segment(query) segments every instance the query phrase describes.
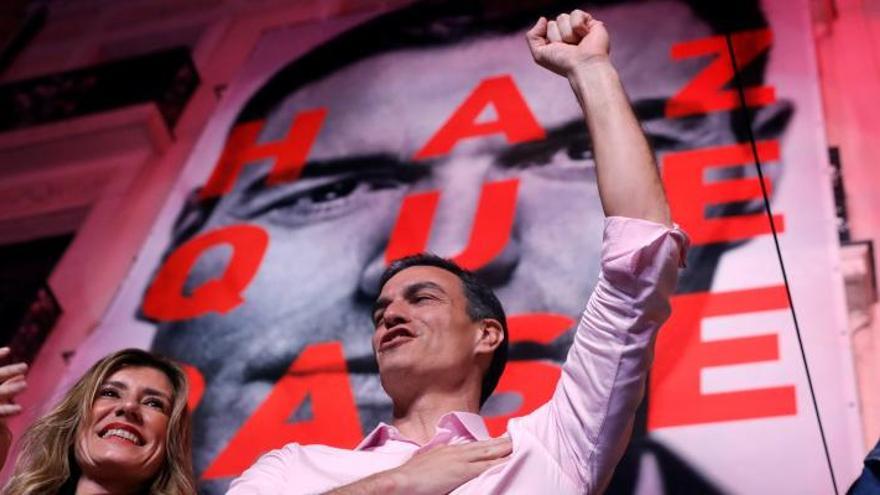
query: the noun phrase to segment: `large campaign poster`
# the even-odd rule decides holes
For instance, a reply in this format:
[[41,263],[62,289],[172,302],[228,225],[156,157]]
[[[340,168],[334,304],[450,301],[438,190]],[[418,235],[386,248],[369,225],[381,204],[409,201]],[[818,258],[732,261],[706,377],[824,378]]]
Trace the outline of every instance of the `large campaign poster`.
[[[692,244],[669,321],[658,338],[655,362],[630,446],[608,493],[831,493],[832,471],[843,488],[858,470],[860,446],[829,183],[807,1],[739,2],[648,0],[583,2],[435,2],[266,32],[206,128],[107,315],[76,353],[62,388],[102,355],[130,345],[153,349],[186,364],[193,386],[195,465],[203,493],[219,493],[263,453],[292,441],[351,447],[390,413],[390,401],[380,387],[370,342],[370,312],[381,272],[391,259],[426,250],[453,258],[495,288],[509,315],[511,348],[506,374],[482,412],[493,435],[503,433],[508,418],[528,413],[550,397],[576,323],[598,275],[603,223],[591,147],[577,103],[566,82],[532,63],[522,34],[537,18],[582,6],[607,24],[612,37],[612,57],[658,159],[674,218],[690,235]],[[765,192],[773,212],[765,212]]]

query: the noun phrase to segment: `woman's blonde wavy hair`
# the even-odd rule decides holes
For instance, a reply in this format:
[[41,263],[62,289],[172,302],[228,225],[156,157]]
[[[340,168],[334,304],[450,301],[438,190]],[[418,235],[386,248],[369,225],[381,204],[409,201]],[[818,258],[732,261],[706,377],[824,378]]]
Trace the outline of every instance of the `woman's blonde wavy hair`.
[[51,411],[33,424],[22,437],[22,446],[16,462],[14,473],[2,493],[9,495],[55,494],[69,490],[72,494],[80,474],[74,453],[78,429],[89,420],[93,403],[100,387],[109,376],[124,367],[147,367],[159,370],[167,376],[173,388],[173,404],[166,434],[165,457],[163,465],[152,483],[144,487],[144,493],[164,495],[190,495],[196,492],[191,459],[191,433],[189,412],[187,406],[188,386],[185,374],[177,365],[166,359],[139,349],[125,349],[107,356],[94,364]]

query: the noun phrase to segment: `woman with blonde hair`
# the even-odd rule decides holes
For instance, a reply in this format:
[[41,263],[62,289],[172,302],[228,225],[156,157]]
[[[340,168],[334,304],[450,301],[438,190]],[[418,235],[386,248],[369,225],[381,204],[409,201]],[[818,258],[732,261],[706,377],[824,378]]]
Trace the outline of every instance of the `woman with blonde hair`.
[[[126,349],[112,354],[95,363],[50,412],[38,420],[25,432],[13,474],[3,491],[3,495],[47,494],[136,493],[187,495],[196,493],[192,472],[190,438],[190,420],[186,402],[188,391],[186,376],[178,366],[164,358],[139,349]],[[0,399],[8,400],[23,387],[23,365],[0,366]],[[5,403],[0,409],[0,420],[18,412],[19,406]],[[8,430],[3,423],[4,436],[0,441],[0,459],[4,458],[9,445]],[[9,351],[4,349],[0,354],[1,359]]]

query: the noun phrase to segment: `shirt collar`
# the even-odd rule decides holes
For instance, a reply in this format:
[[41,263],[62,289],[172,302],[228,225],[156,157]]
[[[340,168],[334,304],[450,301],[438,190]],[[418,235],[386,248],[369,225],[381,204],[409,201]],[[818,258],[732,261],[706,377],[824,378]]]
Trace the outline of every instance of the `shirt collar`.
[[353,450],[359,451],[384,444],[390,437],[391,431],[397,431],[393,427],[381,421]]
[[477,441],[490,439],[490,437],[483,418],[479,414],[464,412],[451,412],[441,417],[438,423],[438,427],[445,427],[465,436],[469,436],[471,440]]
[[[482,417],[477,414],[466,412],[451,412],[442,416],[437,422],[436,429],[447,429],[461,436],[467,437],[473,441],[485,440],[490,438],[489,434]],[[394,440],[415,443],[405,437],[393,426],[382,422],[367,435],[354,449],[359,451],[382,446],[390,440]]]

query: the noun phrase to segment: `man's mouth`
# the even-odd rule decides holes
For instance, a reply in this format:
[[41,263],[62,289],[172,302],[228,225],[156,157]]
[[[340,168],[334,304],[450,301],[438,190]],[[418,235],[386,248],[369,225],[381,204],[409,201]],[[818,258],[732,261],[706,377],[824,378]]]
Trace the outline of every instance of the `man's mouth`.
[[143,438],[137,430],[132,426],[121,423],[111,423],[99,432],[99,436],[104,439],[117,438],[127,441],[138,446],[142,446],[146,443]]
[[386,351],[399,346],[415,338],[414,334],[406,328],[400,327],[388,331],[381,339],[379,347],[379,352]]

